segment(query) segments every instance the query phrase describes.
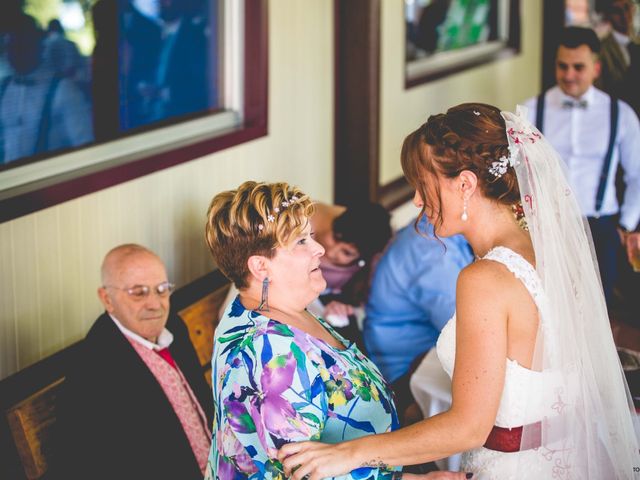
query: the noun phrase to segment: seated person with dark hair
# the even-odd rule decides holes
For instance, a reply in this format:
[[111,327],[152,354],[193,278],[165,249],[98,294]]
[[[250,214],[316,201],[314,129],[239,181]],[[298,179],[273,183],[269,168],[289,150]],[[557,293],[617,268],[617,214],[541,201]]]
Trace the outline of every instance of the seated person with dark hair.
[[106,311],[96,321],[84,340],[78,356],[68,370],[59,403],[56,445],[58,449],[53,468],[56,478],[67,479],[87,478],[110,479],[202,479],[210,446],[213,399],[182,319],[169,312],[169,297],[173,289],[161,260],[154,253],[139,245],[128,244],[116,247],[107,254],[102,265],[102,285],[97,291]]
[[321,269],[328,286],[321,296],[335,299],[327,304],[322,314],[332,324],[339,327],[345,325],[347,316],[354,313],[353,307],[365,303],[369,288],[369,280],[377,255],[382,252],[392,235],[389,213],[379,203],[362,202],[348,207],[315,203],[315,212],[311,220],[317,240],[325,249],[325,254],[321,259]]

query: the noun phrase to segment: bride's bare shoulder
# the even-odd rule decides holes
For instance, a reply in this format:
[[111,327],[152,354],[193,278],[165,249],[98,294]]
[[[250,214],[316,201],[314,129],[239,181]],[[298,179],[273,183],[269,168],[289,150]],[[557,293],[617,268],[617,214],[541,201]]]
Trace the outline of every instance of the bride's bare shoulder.
[[467,282],[472,281],[476,282],[481,281],[503,281],[514,275],[509,275],[509,271],[502,263],[487,259],[479,259],[464,268],[459,275],[459,281]]
[[458,277],[457,290],[458,295],[471,296],[482,296],[486,298],[497,298],[504,294],[505,289],[512,288],[517,281],[515,278],[503,264],[489,260],[481,259],[474,262],[463,269]]

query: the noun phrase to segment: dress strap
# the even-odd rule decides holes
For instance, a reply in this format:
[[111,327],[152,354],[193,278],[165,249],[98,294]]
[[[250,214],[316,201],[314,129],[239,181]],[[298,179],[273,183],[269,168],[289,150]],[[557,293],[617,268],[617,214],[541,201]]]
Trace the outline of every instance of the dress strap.
[[523,283],[533,298],[538,308],[543,295],[543,290],[541,280],[534,267],[521,255],[506,247],[500,246],[492,248],[482,259],[491,260],[501,263]]

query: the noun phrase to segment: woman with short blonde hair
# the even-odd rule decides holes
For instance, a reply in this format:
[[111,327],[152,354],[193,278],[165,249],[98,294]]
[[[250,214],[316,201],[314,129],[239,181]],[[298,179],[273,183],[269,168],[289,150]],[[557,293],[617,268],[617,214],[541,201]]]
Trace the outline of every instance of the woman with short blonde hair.
[[[227,308],[216,330],[212,366],[213,389],[215,408],[212,447],[207,468],[207,478],[225,479],[238,478],[286,478],[282,466],[276,455],[279,448],[289,442],[312,439],[333,443],[358,437],[368,433],[390,432],[399,426],[390,388],[374,364],[360,352],[355,344],[344,339],[321,319],[312,315],[305,307],[325,289],[326,283],[319,268],[324,249],[314,238],[310,222],[313,206],[308,196],[297,188],[284,183],[245,182],[236,189],[220,193],[213,198],[207,216],[206,237],[213,256],[220,268],[238,287],[240,293]],[[392,479],[395,470],[370,464],[342,478]]]

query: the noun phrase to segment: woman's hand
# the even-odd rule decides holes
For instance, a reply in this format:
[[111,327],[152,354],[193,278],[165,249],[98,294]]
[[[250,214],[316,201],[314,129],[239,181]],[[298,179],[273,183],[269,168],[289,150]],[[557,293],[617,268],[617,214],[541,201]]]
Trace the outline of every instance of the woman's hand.
[[353,314],[354,312],[353,306],[334,300],[327,304],[324,311],[324,315],[325,319],[328,315],[335,315],[348,316]]
[[354,311],[353,306],[336,301],[332,301],[325,307],[323,317],[327,322],[335,328],[341,328],[349,325],[349,315],[353,315]]
[[306,441],[287,444],[280,448],[277,455],[283,466],[287,477],[296,480],[319,480],[340,475],[346,474],[355,469],[365,466],[358,464],[348,442],[336,444],[327,444],[316,442]]

